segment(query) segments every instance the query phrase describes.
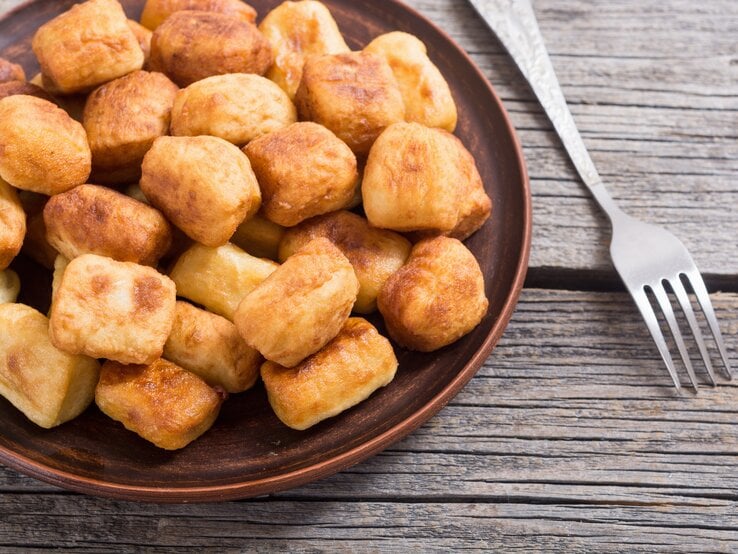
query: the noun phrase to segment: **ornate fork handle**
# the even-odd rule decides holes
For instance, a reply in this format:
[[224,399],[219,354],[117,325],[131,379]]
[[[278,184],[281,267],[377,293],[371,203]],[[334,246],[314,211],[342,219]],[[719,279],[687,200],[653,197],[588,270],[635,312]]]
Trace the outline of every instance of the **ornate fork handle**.
[[605,189],[595,166],[576,127],[574,120],[568,107],[545,46],[530,0],[469,0],[476,10],[480,13],[514,60],[528,82],[555,128],[579,174],[603,209],[612,217],[620,212]]

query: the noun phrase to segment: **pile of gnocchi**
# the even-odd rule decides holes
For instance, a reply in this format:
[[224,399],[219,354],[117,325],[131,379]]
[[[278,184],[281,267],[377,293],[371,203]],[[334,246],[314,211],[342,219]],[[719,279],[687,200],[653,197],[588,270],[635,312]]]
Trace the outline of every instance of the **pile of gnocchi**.
[[[287,426],[302,431],[357,404],[393,380],[398,364],[392,343],[362,316],[378,311],[395,346],[428,353],[455,342],[478,325],[488,310],[483,275],[475,257],[462,242],[484,224],[493,209],[472,156],[454,134],[458,113],[448,85],[418,38],[399,31],[379,36],[359,52],[350,50],[328,8],[316,0],[284,1],[256,23],[256,10],[239,0],[147,0],[139,23],[128,19],[118,0],[87,0],[39,27],[31,44],[42,71],[28,82],[21,66],[0,59],[0,393],[37,425],[50,429],[80,415],[94,400],[101,411],[159,448],[181,449],[212,427],[227,396],[248,390],[260,377],[276,416]],[[9,265],[20,251],[54,272],[48,315],[16,301],[21,283]]]

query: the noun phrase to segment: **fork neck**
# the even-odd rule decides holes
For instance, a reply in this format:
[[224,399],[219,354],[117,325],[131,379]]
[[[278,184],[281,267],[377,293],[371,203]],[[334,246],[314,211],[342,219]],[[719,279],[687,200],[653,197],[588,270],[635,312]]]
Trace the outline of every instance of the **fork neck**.
[[617,205],[601,181],[599,181],[593,184],[588,184],[588,187],[595,199],[600,206],[606,213],[613,224],[615,223],[615,220],[625,216],[626,215]]

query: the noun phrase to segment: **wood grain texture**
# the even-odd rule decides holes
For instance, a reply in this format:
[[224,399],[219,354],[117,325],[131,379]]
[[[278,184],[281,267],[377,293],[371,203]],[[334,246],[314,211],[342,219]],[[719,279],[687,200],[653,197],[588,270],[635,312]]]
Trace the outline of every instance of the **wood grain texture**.
[[[395,447],[343,473],[299,489],[252,501],[201,506],[145,506],[67,494],[7,470],[0,471],[0,513],[13,514],[0,522],[0,544],[95,549],[115,545],[119,548],[217,545],[223,548],[280,548],[294,551],[349,548],[359,551],[396,551],[401,548],[440,551],[493,547],[506,550],[632,551],[643,552],[733,551],[738,548],[738,453],[738,383],[702,390],[698,397],[677,397],[651,343],[643,338],[643,325],[625,294],[554,291],[528,289],[496,353],[457,398],[434,419]],[[727,335],[731,352],[738,352],[738,294],[720,294],[712,296]]]

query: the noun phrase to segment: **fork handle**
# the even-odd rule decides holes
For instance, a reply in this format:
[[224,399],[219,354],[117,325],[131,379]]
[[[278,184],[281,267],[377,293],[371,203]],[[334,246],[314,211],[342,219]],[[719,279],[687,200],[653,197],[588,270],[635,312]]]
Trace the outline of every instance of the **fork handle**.
[[502,43],[528,82],[552,123],[577,171],[600,205],[611,218],[622,213],[606,190],[595,166],[587,150],[568,107],[543,40],[530,0],[469,0]]

